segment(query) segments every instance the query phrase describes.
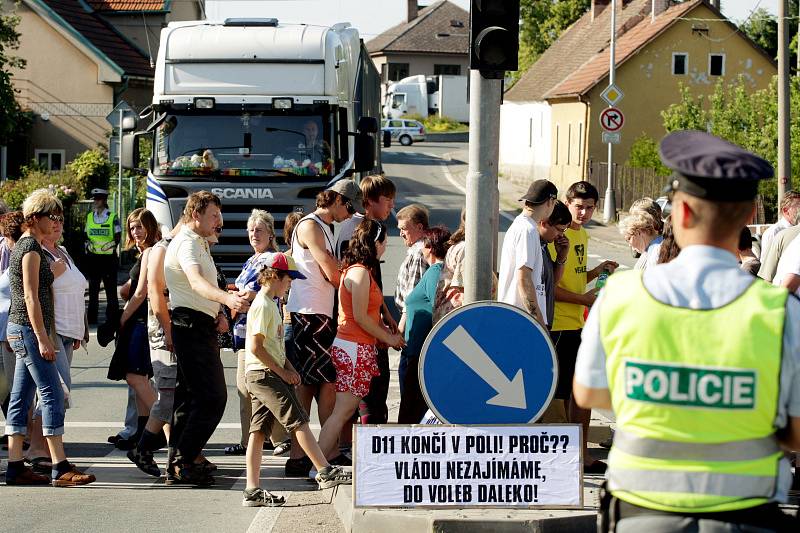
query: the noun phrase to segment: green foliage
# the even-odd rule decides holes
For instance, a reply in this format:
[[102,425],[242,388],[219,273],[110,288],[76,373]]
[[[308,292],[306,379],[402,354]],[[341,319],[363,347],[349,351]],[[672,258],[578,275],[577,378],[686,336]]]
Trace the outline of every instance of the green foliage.
[[509,73],[510,79],[509,86],[516,82],[530,65],[555,42],[566,29],[585,13],[590,6],[592,0],[562,0],[558,1],[540,0],[520,0],[520,17],[522,22],[520,32],[519,63],[519,71]]
[[[701,95],[693,96],[688,87],[681,87],[681,101],[661,112],[667,132],[683,129],[704,130],[730,141],[765,158],[777,169],[777,139],[778,135],[777,104],[777,78],[765,89],[752,92],[744,78],[727,85],[720,80],[711,96],[705,98]],[[795,76],[791,80],[791,126],[791,165],[790,188],[795,188],[800,182],[800,81]],[[760,190],[768,220],[773,219],[776,212],[777,194],[777,179],[761,181]]]
[[26,61],[19,57],[12,55],[8,52],[18,49],[20,34],[16,29],[21,19],[14,13],[0,15],[0,144],[6,145],[31,127],[33,118],[31,113],[21,109],[16,99],[16,92],[12,83],[11,69],[23,69]]
[[763,7],[757,9],[748,19],[740,25],[741,31],[768,53],[773,58],[777,57],[778,43],[778,27],[776,18]]
[[670,170],[662,164],[658,151],[658,146],[657,142],[646,134],[643,134],[636,139],[631,148],[629,158],[626,164],[630,167],[652,169],[660,176],[666,176],[670,174]]
[[78,155],[74,160],[67,165],[67,168],[76,175],[83,185],[82,189],[85,191],[90,191],[95,188],[108,188],[109,180],[113,172],[113,168],[104,151],[99,148],[96,148],[91,150],[87,150]]
[[415,120],[423,124],[426,132],[431,133],[454,132],[465,131],[469,130],[467,126],[451,118],[446,116],[430,115],[426,118],[422,118],[422,116],[418,114],[409,114],[404,116],[401,118],[408,120]]
[[25,199],[32,191],[42,188],[49,188],[64,204],[66,211],[72,205],[82,192],[82,182],[71,170],[64,170],[51,173],[35,168],[31,164],[19,179],[6,181],[0,188],[0,198],[12,209],[19,209]]

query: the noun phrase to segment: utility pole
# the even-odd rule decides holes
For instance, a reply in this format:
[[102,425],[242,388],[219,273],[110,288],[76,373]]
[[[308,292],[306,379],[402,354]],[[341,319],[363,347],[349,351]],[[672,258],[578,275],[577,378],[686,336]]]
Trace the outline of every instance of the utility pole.
[[[613,144],[608,142],[608,163],[607,186],[605,197],[603,219],[606,224],[616,219],[616,201],[614,189],[614,182],[613,159],[612,148]],[[609,86],[614,85],[615,81],[615,64],[616,18],[616,0],[612,0],[611,5],[611,30],[610,53],[609,82]]]
[[518,69],[519,27],[520,0],[472,0],[470,10],[470,100],[469,167],[467,178],[465,235],[464,303],[491,299],[497,249],[499,208],[498,176],[500,113],[504,72]]
[[790,146],[790,118],[789,37],[787,18],[789,12],[788,5],[788,0],[779,0],[778,5],[778,137],[777,161],[778,165],[778,204],[779,206],[790,183],[791,171]]
[[467,176],[465,257],[470,259],[465,264],[465,286],[464,303],[491,299],[493,276],[495,270],[494,259],[496,251],[489,248],[496,242],[497,232],[496,225],[492,223],[492,217],[497,217],[499,208],[497,197],[500,107],[502,80],[484,78],[478,70],[470,70],[469,172]]

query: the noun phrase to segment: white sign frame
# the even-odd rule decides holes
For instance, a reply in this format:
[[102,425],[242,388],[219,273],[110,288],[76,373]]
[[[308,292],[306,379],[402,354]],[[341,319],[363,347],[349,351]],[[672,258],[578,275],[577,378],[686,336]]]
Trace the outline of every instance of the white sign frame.
[[605,144],[619,144],[621,140],[621,133],[617,131],[618,132],[614,132],[602,131],[602,142]]
[[[582,446],[582,427],[578,424],[532,424],[528,425],[357,425],[354,429],[353,479],[352,494],[354,508],[470,509],[475,508],[531,509],[582,509],[584,505],[584,488]],[[501,461],[516,462],[537,462],[535,471],[545,477],[536,478],[538,483],[520,483],[521,479],[477,479],[449,478],[450,474],[457,472],[457,461],[480,461],[497,464]],[[481,492],[486,495],[492,486],[497,487],[531,485],[530,493],[535,495],[536,502],[494,503],[477,501]],[[404,451],[399,436],[444,439],[446,450],[437,454],[413,452],[411,446]],[[439,477],[431,479],[416,479],[400,478],[397,458],[404,458],[403,474],[415,464],[423,465],[423,460],[432,470],[434,461],[439,464]],[[471,487],[469,492],[476,496],[469,501],[433,502],[431,496],[444,486],[444,493],[455,494],[460,486],[463,500],[467,486]],[[473,443],[477,443],[477,437],[483,437],[485,443],[499,443],[503,452],[491,450],[466,452],[468,437],[473,437]],[[521,452],[522,436],[537,437],[543,448],[547,444],[548,452]],[[566,494],[561,499],[534,488],[546,483],[548,474],[553,482],[549,485]],[[565,445],[563,451],[549,451],[552,442]],[[452,452],[454,436],[460,439],[459,453]],[[512,451],[510,438],[517,436],[519,446]],[[380,451],[375,454],[373,437],[378,438]],[[567,435],[570,442],[564,443],[557,435]],[[414,501],[413,494],[421,493],[420,501]],[[528,439],[529,445],[533,446],[535,439]],[[393,441],[394,453],[388,452]]]

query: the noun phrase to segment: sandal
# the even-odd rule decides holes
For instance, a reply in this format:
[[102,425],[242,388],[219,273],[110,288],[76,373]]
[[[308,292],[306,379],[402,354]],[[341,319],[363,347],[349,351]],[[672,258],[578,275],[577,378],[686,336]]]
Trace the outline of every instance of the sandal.
[[291,448],[291,441],[292,440],[288,439],[280,443],[275,446],[273,452],[273,456],[282,456],[290,452]]
[[246,455],[246,448],[240,444],[236,444],[234,445],[225,447],[223,452],[227,455]]
[[25,462],[30,465],[31,469],[35,472],[39,474],[50,474],[52,470],[53,466],[52,462],[50,457],[42,456],[26,459],[25,458]]

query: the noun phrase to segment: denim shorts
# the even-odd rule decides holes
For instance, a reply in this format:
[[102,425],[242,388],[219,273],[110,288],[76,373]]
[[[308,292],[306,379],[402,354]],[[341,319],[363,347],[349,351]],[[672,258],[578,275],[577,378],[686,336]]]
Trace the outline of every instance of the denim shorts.
[[34,393],[38,392],[42,411],[43,436],[63,435],[64,431],[64,395],[56,362],[45,360],[40,354],[37,339],[31,327],[8,322],[7,331],[7,339],[16,357],[16,364],[6,424],[6,435],[25,434],[27,430],[27,415],[34,397]]

